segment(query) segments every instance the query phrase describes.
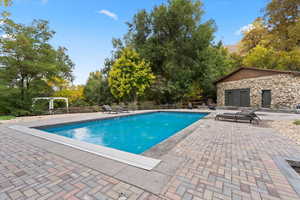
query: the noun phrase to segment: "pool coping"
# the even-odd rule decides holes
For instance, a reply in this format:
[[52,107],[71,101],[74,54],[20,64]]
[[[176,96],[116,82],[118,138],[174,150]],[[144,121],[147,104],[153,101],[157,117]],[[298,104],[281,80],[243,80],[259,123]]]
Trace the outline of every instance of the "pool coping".
[[[161,160],[150,157],[160,157],[165,154],[175,146],[179,142],[186,137],[196,129],[195,124],[209,115],[209,113],[205,112],[198,112],[163,110],[153,110],[140,113],[125,113],[121,115],[114,116],[110,116],[99,118],[84,120],[61,123],[50,124],[44,125],[31,126],[13,125],[8,127],[15,130],[20,132],[28,134],[51,141],[71,147],[90,153],[94,154],[113,160],[126,164],[149,171],[156,167],[161,161]],[[76,140],[58,135],[49,133],[45,131],[39,129],[48,127],[66,125],[101,120],[105,120],[146,114],[155,113],[158,112],[169,112],[192,113],[200,113],[207,114],[206,116],[200,119],[181,130],[175,133],[170,137],[160,142],[141,154],[135,154],[111,148]]]
[[299,196],[300,194],[300,177],[296,171],[289,165],[287,161],[293,161],[300,162],[300,158],[295,157],[281,156],[274,156],[273,158],[276,164],[281,171],[283,175],[287,178],[288,181],[294,189]]
[[161,162],[161,160],[151,158],[140,155],[134,154],[119,150],[89,143],[81,141],[76,140],[47,132],[32,128],[30,128],[23,126],[16,125],[8,127],[17,131],[28,134],[48,140],[54,142],[75,148],[86,152],[95,154],[103,157],[123,163],[136,167],[147,170],[151,170]]
[[[78,117],[72,118],[49,120],[45,120],[12,124],[6,126],[8,133],[16,134],[17,138],[30,143],[31,145],[45,149],[47,151],[63,157],[69,160],[83,165],[126,183],[130,184],[154,194],[159,195],[162,189],[168,182],[176,171],[181,165],[185,159],[175,156],[171,152],[167,151],[158,157],[160,161],[151,171],[123,163],[77,148],[67,145],[62,144],[30,134],[24,134],[24,128],[32,127],[49,126],[59,124],[67,124],[85,121],[91,121],[117,117],[155,112],[181,112],[204,113],[208,114],[203,119],[211,119],[210,115],[212,112],[201,110],[192,110],[194,111],[186,110],[153,110],[151,111],[137,111],[129,113],[116,115],[112,114],[108,116],[98,117],[97,113],[87,116],[83,115]],[[173,145],[171,149],[186,137],[177,141],[178,136],[179,134],[179,139],[183,135],[191,135],[197,127],[203,127],[206,120],[199,119],[194,123],[178,132],[164,141],[154,146],[164,146],[171,140],[175,138],[176,143],[172,142]],[[18,128],[18,130],[9,128],[14,125],[15,126],[24,126]]]
[[[208,118],[210,114],[209,112],[191,112],[185,111],[182,113],[192,113],[207,114],[207,115],[184,128],[159,143],[155,145],[149,149],[142,153],[142,155],[149,157],[155,158],[159,158],[164,155],[168,153],[171,150],[181,141],[187,137],[197,129],[200,121]],[[179,112],[177,111],[166,111],[169,112]]]

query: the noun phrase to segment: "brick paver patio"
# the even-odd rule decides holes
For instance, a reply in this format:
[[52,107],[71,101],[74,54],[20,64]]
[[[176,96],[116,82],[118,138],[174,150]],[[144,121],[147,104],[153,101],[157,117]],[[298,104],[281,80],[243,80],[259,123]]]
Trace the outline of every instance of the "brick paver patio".
[[45,151],[30,144],[30,141],[24,142],[13,137],[0,130],[0,200],[14,199],[19,200],[32,200],[36,199],[41,200],[68,199],[73,200],[82,199],[86,200],[99,199],[118,199],[120,193],[123,192],[131,199],[137,199],[138,196],[141,199],[159,199],[154,196],[136,187],[134,187],[81,165],[70,161],[66,159]]
[[68,199],[72,200],[81,199],[85,200],[100,199],[119,199],[120,193],[124,193],[129,199],[177,199],[192,200],[203,199],[207,200],[214,199],[219,200],[224,199],[243,200],[258,199],[271,200],[282,199],[287,200],[300,199],[286,178],[274,162],[274,156],[287,156],[300,157],[300,147],[288,139],[277,134],[272,129],[259,127],[242,123],[221,122],[206,118],[193,133],[179,143],[167,154],[171,156],[180,157],[183,161],[174,173],[159,195],[151,194],[150,192],[108,176],[79,163],[73,162],[63,157],[47,151],[42,148],[32,145],[29,140],[24,141],[18,138],[4,127],[0,127],[0,200],[7,200],[14,199],[19,200],[26,199],[30,200],[37,199]]
[[176,173],[165,189],[164,196],[173,199],[231,199],[235,200],[258,199],[264,199],[268,200],[279,199],[300,199],[276,165],[273,160],[273,156],[300,156],[299,147],[292,143],[287,139],[273,133],[272,129],[254,127],[246,124],[222,122],[216,122],[211,120],[207,120],[204,128],[200,128],[193,134],[185,140],[180,143],[172,152],[178,156],[186,158],[185,162]]

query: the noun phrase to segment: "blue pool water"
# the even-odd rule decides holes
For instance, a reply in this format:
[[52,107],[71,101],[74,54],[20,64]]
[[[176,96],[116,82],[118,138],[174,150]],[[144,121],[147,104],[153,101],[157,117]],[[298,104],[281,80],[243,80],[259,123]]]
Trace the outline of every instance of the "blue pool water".
[[41,130],[74,139],[90,143],[104,146],[120,150],[137,154],[142,153],[155,145],[168,138],[174,134],[207,115],[206,113],[160,112],[143,114],[117,118],[72,124],[68,125],[64,125],[43,129]]

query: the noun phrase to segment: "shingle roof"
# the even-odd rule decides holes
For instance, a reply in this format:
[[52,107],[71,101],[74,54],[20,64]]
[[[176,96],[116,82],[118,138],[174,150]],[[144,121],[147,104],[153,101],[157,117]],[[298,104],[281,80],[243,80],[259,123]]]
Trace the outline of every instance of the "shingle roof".
[[300,76],[300,72],[294,71],[286,71],[282,70],[268,69],[255,68],[249,67],[241,67],[236,70],[230,73],[229,74],[222,77],[215,81],[214,84],[216,84],[222,81],[238,72],[245,69],[248,70],[264,71],[277,73],[282,74],[292,74],[298,76]]

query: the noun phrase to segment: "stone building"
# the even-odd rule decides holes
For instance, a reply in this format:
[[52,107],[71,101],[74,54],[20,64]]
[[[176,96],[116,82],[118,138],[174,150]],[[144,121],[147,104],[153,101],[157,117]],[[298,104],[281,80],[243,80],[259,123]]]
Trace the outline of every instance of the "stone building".
[[217,87],[217,102],[218,106],[250,107],[254,107],[278,109],[295,109],[298,104],[300,104],[300,72],[272,70],[267,69],[249,68],[242,67],[216,81],[215,83]]

